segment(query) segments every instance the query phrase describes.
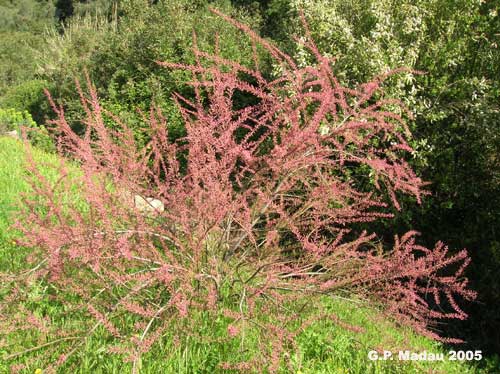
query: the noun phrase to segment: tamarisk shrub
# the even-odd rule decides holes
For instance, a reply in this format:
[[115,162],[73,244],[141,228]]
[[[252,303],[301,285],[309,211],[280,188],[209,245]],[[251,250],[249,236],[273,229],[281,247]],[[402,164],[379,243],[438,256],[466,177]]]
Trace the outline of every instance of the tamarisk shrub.
[[[143,117],[150,128],[151,140],[144,149],[137,149],[133,134],[121,120],[101,107],[94,87],[88,79],[89,95],[77,84],[85,114],[85,136],[74,135],[65,119],[64,110],[51,101],[58,118],[53,123],[60,152],[75,159],[82,173],[69,179],[65,159],[61,158],[60,178],[55,185],[44,178],[32,161],[30,165],[34,195],[25,200],[26,213],[17,226],[25,234],[20,244],[34,249],[30,259],[37,265],[22,277],[45,282],[58,290],[50,296],[73,313],[78,311],[90,317],[86,325],[53,331],[60,338],[78,336],[56,363],[61,364],[98,328],[105,328],[111,337],[109,351],[123,355],[133,362],[133,372],[139,371],[141,355],[163,338],[181,345],[188,336],[202,341],[222,342],[240,338],[242,346],[250,333],[262,336],[259,356],[241,352],[242,361],[220,362],[220,368],[276,372],[285,361],[287,349],[296,349],[294,338],[315,318],[338,318],[323,312],[307,319],[299,311],[318,296],[345,290],[383,302],[391,316],[431,337],[452,342],[457,340],[442,338],[432,328],[434,321],[447,318],[467,318],[455,300],[475,298],[462,274],[469,261],[465,250],[450,255],[441,242],[432,250],[415,244],[416,231],[397,236],[392,250],[383,250],[374,244],[376,235],[352,230],[355,224],[391,217],[391,206],[399,209],[397,195],[406,192],[420,201],[424,184],[403,158],[413,151],[408,144],[410,134],[404,122],[404,109],[399,101],[383,98],[382,83],[393,71],[356,88],[343,87],[335,77],[331,59],[322,55],[310,39],[304,42],[317,64],[299,68],[294,60],[244,26],[214,11],[248,36],[255,49],[265,48],[282,74],[274,79],[266,79],[259,69],[257,57],[252,68],[224,59],[218,52],[206,53],[195,48],[196,64],[187,65],[159,62],[163,67],[191,72],[193,100],[177,94],[173,98],[183,114],[187,136],[171,142],[166,122],[160,110],[154,107]],[[193,323],[200,315],[207,320],[225,319],[228,323],[226,336],[215,336]],[[24,299],[18,282],[0,311],[5,319],[16,300]],[[144,201],[161,200],[162,209],[137,210],[133,201],[137,194]],[[255,99],[243,108],[236,108],[234,95],[245,93]],[[48,330],[51,321],[38,319],[27,311],[29,317]],[[105,119],[115,121],[113,129],[105,127]],[[353,177],[352,170],[365,171],[361,177]],[[66,196],[78,186],[75,199]],[[180,158],[188,159],[182,168]]]

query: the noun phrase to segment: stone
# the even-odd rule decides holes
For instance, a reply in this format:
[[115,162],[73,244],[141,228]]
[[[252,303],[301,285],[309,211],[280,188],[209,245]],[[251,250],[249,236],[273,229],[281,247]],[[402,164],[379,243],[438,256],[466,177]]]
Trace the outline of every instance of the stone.
[[15,130],[11,130],[13,131],[9,131],[4,134],[7,136],[18,140],[22,140],[21,139],[19,136],[18,132]]
[[164,211],[164,204],[159,200],[151,197],[147,197],[145,198],[139,195],[134,195],[134,205],[137,210],[144,212],[154,212],[159,213]]

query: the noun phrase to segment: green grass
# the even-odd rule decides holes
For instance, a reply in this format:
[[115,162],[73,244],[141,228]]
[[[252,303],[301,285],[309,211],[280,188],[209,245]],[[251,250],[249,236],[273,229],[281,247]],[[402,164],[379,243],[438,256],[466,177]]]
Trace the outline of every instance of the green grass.
[[[495,373],[494,362],[490,364],[491,370],[477,368],[466,362],[448,361],[447,351],[439,344],[416,334],[409,329],[398,327],[382,316],[377,309],[359,300],[327,297],[320,300],[324,308],[333,313],[347,324],[362,327],[363,333],[348,330],[333,321],[322,321],[314,323],[298,337],[299,352],[291,352],[294,374],[330,374],[443,373]],[[223,373],[218,364],[222,361],[236,361],[246,354],[239,351],[240,343],[239,338],[218,343],[205,343],[187,336],[179,347],[174,346],[166,336],[149,352],[141,358],[141,373]],[[24,164],[24,149],[21,143],[9,138],[0,138],[0,272],[21,270],[26,249],[16,247],[13,241],[18,234],[9,228],[17,209],[20,193],[28,191],[28,184],[23,180],[27,173]],[[105,353],[110,341],[110,335],[103,329],[97,329],[59,371],[63,373],[99,374],[126,373],[131,371],[131,363],[124,363],[122,357]],[[49,361],[57,359],[59,352],[68,347],[69,342],[65,341],[52,345],[55,350],[50,352],[40,349],[21,355],[10,361],[2,360],[6,355],[27,350],[31,347],[49,343],[35,331],[0,336],[0,373],[8,373],[11,364],[27,363],[26,373],[34,373],[38,369],[44,369]],[[64,307],[50,302],[49,293],[55,291],[44,285],[39,284],[33,286],[30,292],[36,301],[35,310],[46,315],[61,326],[76,326],[85,317],[76,313],[63,318]],[[444,362],[426,362],[372,361],[368,360],[368,352],[375,349],[396,352],[400,349],[409,349],[414,352],[426,351],[435,353],[445,352]],[[225,337],[228,321],[222,318],[211,320],[201,314],[192,322],[198,325],[204,336]],[[45,164],[42,172],[50,178],[57,178],[57,157],[35,149],[34,154],[36,160]],[[257,354],[256,334],[247,334],[246,346],[255,349],[251,354]],[[284,366],[280,373],[290,373]]]
[[[19,251],[23,252],[13,244],[13,240],[18,234],[9,227],[12,223],[20,201],[20,194],[29,191],[29,185],[26,181],[27,171],[25,167],[25,156],[24,147],[22,143],[14,139],[4,137],[0,137],[0,269],[4,270],[8,266],[11,268],[22,260]],[[57,175],[55,168],[58,163],[57,157],[34,148],[33,155],[38,162],[55,166],[45,168],[44,174],[48,177],[53,179]]]

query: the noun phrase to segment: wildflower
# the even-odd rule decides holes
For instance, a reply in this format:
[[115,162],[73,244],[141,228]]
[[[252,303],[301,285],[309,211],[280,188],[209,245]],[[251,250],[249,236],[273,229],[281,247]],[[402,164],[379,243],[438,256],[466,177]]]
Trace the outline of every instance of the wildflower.
[[239,329],[238,327],[231,324],[230,324],[227,329],[229,337],[236,337],[239,333]]

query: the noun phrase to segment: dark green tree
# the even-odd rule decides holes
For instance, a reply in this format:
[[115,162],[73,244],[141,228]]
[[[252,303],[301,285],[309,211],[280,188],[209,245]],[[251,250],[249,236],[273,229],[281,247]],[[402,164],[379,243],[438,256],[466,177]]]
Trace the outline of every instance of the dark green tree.
[[56,16],[59,21],[59,22],[64,23],[73,15],[74,9],[74,1],[72,0],[57,0],[56,3]]

